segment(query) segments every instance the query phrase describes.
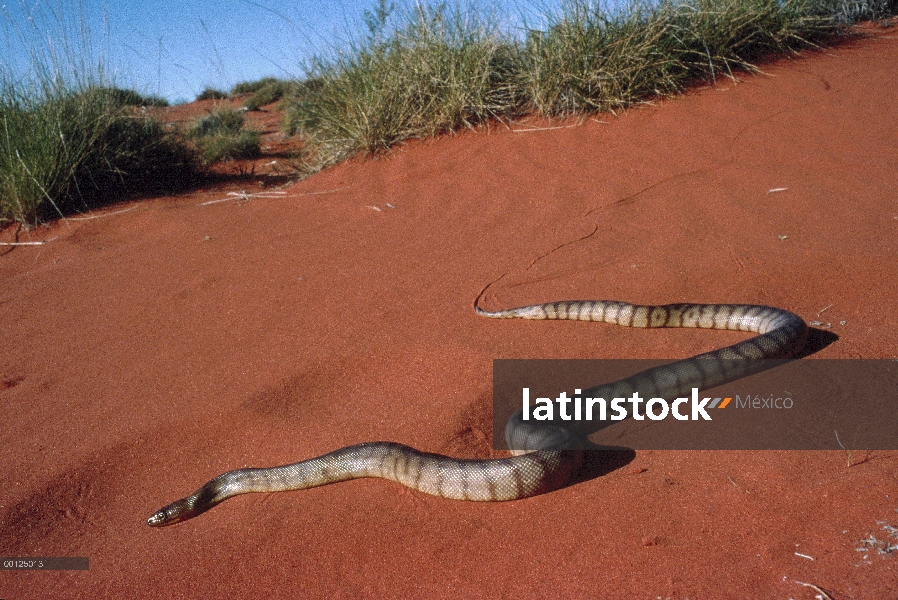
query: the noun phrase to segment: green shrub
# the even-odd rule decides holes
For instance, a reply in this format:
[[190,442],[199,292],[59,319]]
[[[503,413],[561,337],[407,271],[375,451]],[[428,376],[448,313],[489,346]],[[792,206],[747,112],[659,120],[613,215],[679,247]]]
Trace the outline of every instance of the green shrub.
[[284,128],[289,131],[302,131],[307,147],[307,161],[319,168],[361,151],[377,152],[407,138],[430,136],[460,127],[469,127],[493,117],[499,117],[513,111],[514,95],[505,82],[494,77],[495,61],[506,47],[494,22],[471,11],[446,6],[409,8],[391,35],[386,34],[390,13],[382,2],[379,14],[368,14],[369,36],[361,43],[330,60],[314,59],[309,70],[309,79],[315,82],[292,95],[287,104]]
[[196,98],[196,101],[209,100],[216,100],[225,99],[229,96],[224,92],[210,87],[206,87]]
[[134,90],[115,87],[107,87],[106,90],[112,100],[122,106],[157,106],[162,107],[169,106],[169,102],[165,99],[158,96],[144,96]]
[[265,77],[258,80],[252,81],[241,82],[232,87],[230,94],[233,96],[249,93],[254,93],[258,91],[263,87],[270,85],[276,85],[282,81],[274,77]]
[[260,133],[256,131],[243,129],[244,119],[244,111],[226,105],[217,108],[208,114],[195,120],[188,128],[187,134],[194,142],[205,164],[231,159],[252,158],[258,156],[260,152]]
[[160,191],[178,186],[190,180],[197,166],[194,153],[150,118],[134,116],[132,109],[122,106],[120,95],[112,88],[97,86],[74,89],[46,84],[43,88],[27,90],[5,82],[0,90],[0,221],[16,221],[29,224],[113,202],[138,192]]
[[276,101],[288,93],[298,84],[291,82],[280,80],[271,80],[255,90],[250,98],[249,97],[243,105],[250,110],[255,110],[262,106],[270,104]]

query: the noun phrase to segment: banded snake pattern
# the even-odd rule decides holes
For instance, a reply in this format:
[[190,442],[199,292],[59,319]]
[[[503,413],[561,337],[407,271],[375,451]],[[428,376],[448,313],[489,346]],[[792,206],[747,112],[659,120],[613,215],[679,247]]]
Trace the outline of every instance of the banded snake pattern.
[[[384,478],[428,494],[458,500],[485,501],[515,500],[549,492],[564,486],[576,475],[583,458],[583,443],[577,435],[554,425],[534,425],[521,421],[519,412],[509,420],[505,433],[510,448],[519,448],[512,457],[491,459],[461,459],[425,452],[394,442],[371,442],[345,447],[315,458],[279,467],[234,470],[215,477],[192,494],[160,509],[146,520],[149,526],[162,527],[193,518],[231,497],[242,494],[298,490],[365,477]],[[554,302],[491,312],[480,309],[475,300],[475,311],[483,317],[598,321],[629,327],[652,328],[697,328],[753,332],[759,335],[732,345],[652,369],[622,380],[583,391],[601,397],[624,397],[639,389],[647,396],[676,397],[692,387],[706,389],[748,374],[750,361],[733,361],[729,359],[767,359],[792,357],[803,349],[808,331],[804,320],[789,311],[765,306],[733,304],[679,304],[648,306],[615,301],[584,300]]]

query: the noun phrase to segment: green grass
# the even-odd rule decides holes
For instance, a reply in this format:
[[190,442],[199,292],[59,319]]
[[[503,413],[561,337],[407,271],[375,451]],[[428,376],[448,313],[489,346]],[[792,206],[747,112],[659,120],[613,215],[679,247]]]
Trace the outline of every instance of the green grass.
[[287,82],[273,77],[265,77],[258,80],[241,82],[233,86],[230,92],[230,97],[248,93],[256,93],[262,88],[271,85],[275,85]]
[[52,85],[48,82],[36,89],[26,89],[3,81],[0,85],[0,224],[15,222],[30,224],[117,201],[140,192],[153,192],[177,187],[190,179],[195,170],[196,160],[191,150],[163,130],[156,121],[136,114],[134,109],[124,104],[118,88],[95,85],[73,86]]
[[19,0],[19,8],[29,19],[15,21],[5,4],[1,14],[8,19],[7,44],[17,44],[28,52],[28,71],[14,75],[14,64],[0,59],[0,226],[15,222],[30,225],[147,193],[157,194],[180,189],[193,182],[199,163],[194,151],[150,117],[144,107],[166,105],[163,99],[119,87],[106,75],[103,57],[93,50],[82,7],[79,3],[25,3]]
[[244,129],[244,112],[226,105],[221,105],[206,115],[192,122],[187,131],[187,136],[193,140],[205,164],[231,159],[254,158],[260,154],[260,132]]
[[541,30],[529,30],[523,40],[504,35],[492,14],[474,6],[408,4],[396,11],[384,1],[364,16],[368,31],[349,46],[312,60],[307,69],[307,79],[316,85],[294,89],[285,97],[284,131],[301,134],[305,143],[304,169],[308,174],[356,154],[381,152],[406,139],[426,137],[496,119],[509,119],[524,114],[558,116],[616,110],[653,98],[678,94],[694,82],[733,76],[734,71],[756,71],[758,63],[770,57],[822,46],[845,34],[847,25],[861,18],[881,17],[897,12],[898,0],[659,0],[651,3],[635,0],[612,12],[596,0],[566,0],[556,11],[544,12]]
[[817,15],[807,0],[688,0],[681,3],[663,2],[653,5],[633,3],[616,13],[603,13],[595,3],[579,2],[566,4],[550,21],[546,31],[531,35],[526,42],[523,82],[525,96],[534,111],[543,115],[553,115],[612,110],[629,106],[643,99],[680,93],[690,82],[732,75],[734,70],[755,71],[753,62],[769,55],[787,53],[824,42],[838,33],[841,27],[825,16]]
[[256,110],[262,106],[265,106],[278,100],[290,91],[295,85],[293,82],[280,81],[263,86],[252,95],[243,105],[250,110]]
[[359,152],[377,152],[407,138],[430,136],[507,114],[515,109],[514,88],[495,75],[500,71],[496,62],[502,55],[500,49],[509,46],[490,19],[475,12],[443,7],[409,9],[404,15],[404,20],[391,35],[385,35],[388,13],[384,9],[379,18],[369,14],[369,36],[332,60],[315,59],[306,78],[317,83],[291,95],[287,102],[285,125],[288,131],[301,132],[308,147],[306,160],[317,169]]
[[142,106],[165,107],[169,106],[169,102],[164,98],[153,95],[143,95],[134,90],[112,86],[106,88],[111,100],[117,104],[131,106]]
[[285,80],[272,77],[266,77],[255,81],[238,83],[231,90],[230,95],[233,97],[242,94],[253,94],[244,102],[244,106],[250,110],[255,110],[262,106],[270,104],[274,102],[296,88],[298,83],[294,81]]
[[219,100],[228,98],[228,94],[220,90],[210,87],[206,87],[196,97],[195,101],[212,100]]

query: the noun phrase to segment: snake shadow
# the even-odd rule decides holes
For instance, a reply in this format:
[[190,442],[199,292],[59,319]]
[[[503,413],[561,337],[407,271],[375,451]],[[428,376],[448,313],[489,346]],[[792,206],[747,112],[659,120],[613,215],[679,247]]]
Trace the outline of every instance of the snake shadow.
[[834,343],[839,340],[839,336],[831,331],[809,326],[807,339],[805,345],[800,352],[795,355],[795,359],[802,359],[814,354]]
[[587,441],[587,446],[584,451],[583,462],[578,472],[565,487],[577,485],[600,477],[622,468],[634,460],[637,452],[632,448],[617,446],[602,446]]

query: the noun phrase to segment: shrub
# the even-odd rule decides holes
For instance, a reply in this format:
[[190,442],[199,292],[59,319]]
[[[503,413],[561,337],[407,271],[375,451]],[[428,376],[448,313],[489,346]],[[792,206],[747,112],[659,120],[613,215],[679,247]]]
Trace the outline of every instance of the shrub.
[[394,33],[387,35],[390,13],[383,3],[376,14],[368,14],[369,37],[346,53],[338,53],[332,60],[314,59],[309,70],[309,80],[316,82],[290,97],[285,117],[285,128],[289,131],[302,131],[308,147],[307,160],[320,168],[360,151],[378,152],[406,138],[430,136],[460,127],[469,127],[492,117],[499,117],[514,110],[513,97],[505,82],[494,77],[495,61],[504,45],[495,24],[475,12],[441,5],[433,8],[420,5],[403,13]]
[[295,82],[291,82],[272,79],[256,89],[253,94],[243,105],[250,110],[255,110],[262,106],[270,104],[281,98],[297,85]]
[[159,107],[169,106],[169,102],[165,99],[158,96],[145,96],[132,89],[126,89],[115,87],[107,87],[106,90],[112,101],[122,106],[161,106]]
[[213,100],[225,99],[229,97],[226,93],[216,89],[210,87],[206,87],[196,98],[196,101],[208,100],[212,99]]
[[190,180],[198,165],[194,153],[151,118],[134,116],[132,109],[122,106],[122,98],[115,88],[91,86],[80,89],[47,86],[38,90],[26,90],[5,83],[0,94],[0,221],[16,221],[29,224],[113,202],[138,192],[160,191],[177,187]]
[[260,132],[243,129],[244,119],[244,111],[226,105],[217,108],[208,114],[195,120],[189,127],[187,131],[188,136],[193,140],[205,164],[231,159],[252,158],[260,154]]

